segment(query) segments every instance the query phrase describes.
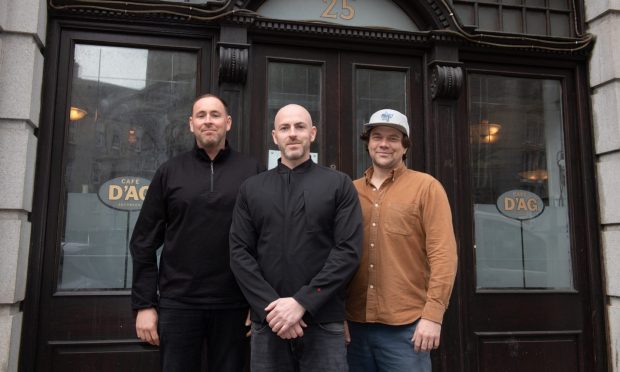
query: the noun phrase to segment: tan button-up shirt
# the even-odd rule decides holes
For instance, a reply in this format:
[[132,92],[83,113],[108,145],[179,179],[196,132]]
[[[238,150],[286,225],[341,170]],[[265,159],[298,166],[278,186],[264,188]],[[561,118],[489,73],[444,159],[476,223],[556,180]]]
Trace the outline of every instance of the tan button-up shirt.
[[362,207],[364,227],[363,253],[359,269],[349,285],[347,301],[347,318],[355,322],[380,323],[392,325],[410,324],[421,317],[441,324],[452,291],[457,267],[457,254],[450,207],[445,191],[439,182],[429,174],[408,170],[403,162],[379,188],[371,184],[373,171],[372,167],[365,172],[365,177],[354,181]]

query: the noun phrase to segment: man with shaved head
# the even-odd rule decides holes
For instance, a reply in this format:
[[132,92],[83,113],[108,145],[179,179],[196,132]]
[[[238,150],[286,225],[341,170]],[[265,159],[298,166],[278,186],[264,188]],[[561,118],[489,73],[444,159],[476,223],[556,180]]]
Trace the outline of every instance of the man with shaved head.
[[253,372],[272,371],[347,371],[344,331],[344,303],[347,283],[357,268],[361,252],[362,230],[361,213],[357,194],[349,177],[342,173],[313,163],[310,157],[310,146],[318,132],[307,109],[292,103],[280,109],[275,117],[272,137],[282,153],[276,168],[250,178],[241,186],[235,207],[230,235],[230,253],[231,267],[243,292],[251,307],[252,330],[251,351],[251,368]]

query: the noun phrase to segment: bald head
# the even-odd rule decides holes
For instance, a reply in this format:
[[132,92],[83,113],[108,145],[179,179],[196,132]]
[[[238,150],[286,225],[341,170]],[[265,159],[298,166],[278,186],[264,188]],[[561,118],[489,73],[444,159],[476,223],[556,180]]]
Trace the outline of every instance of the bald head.
[[281,154],[281,163],[292,169],[310,158],[310,145],[315,140],[316,134],[316,127],[313,126],[311,116],[307,109],[297,104],[290,104],[281,108],[277,113],[274,120],[274,127],[272,134],[274,142],[280,150]]
[[277,128],[278,123],[285,121],[287,121],[292,118],[295,118],[303,121],[310,126],[312,126],[312,121],[311,116],[307,109],[300,105],[296,104],[289,104],[282,107],[276,114],[274,121],[274,129]]

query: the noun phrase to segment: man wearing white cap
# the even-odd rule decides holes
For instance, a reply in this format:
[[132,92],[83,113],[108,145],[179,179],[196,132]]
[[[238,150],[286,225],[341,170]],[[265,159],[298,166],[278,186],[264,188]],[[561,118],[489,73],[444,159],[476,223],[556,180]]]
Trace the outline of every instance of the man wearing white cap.
[[431,371],[430,351],[439,347],[442,320],[453,288],[457,265],[456,245],[448,197],[438,180],[427,174],[407,169],[405,162],[407,150],[410,146],[408,118],[397,110],[383,109],[374,113],[366,124],[361,138],[366,144],[373,165],[354,184],[358,192],[363,213],[364,230],[363,253],[359,269],[349,285],[346,307],[350,340],[347,352],[350,371]]

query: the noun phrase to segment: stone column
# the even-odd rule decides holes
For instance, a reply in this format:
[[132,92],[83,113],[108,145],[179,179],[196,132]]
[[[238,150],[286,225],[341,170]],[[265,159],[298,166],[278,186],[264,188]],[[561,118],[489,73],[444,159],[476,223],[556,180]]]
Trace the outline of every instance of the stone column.
[[0,0],[0,372],[17,370],[22,323],[21,303],[24,299],[26,283],[31,226],[29,220],[29,214],[32,210],[32,197],[37,143],[36,134],[39,122],[43,65],[43,52],[47,16],[45,0]]
[[590,80],[593,121],[593,128],[600,215],[601,231],[601,255],[604,267],[606,304],[606,313],[609,342],[608,352],[611,371],[620,372],[620,270],[617,269],[620,264],[620,190],[620,120],[620,50],[618,42],[620,38],[620,2],[616,0],[585,0],[586,21],[589,32],[597,37],[590,63]]

